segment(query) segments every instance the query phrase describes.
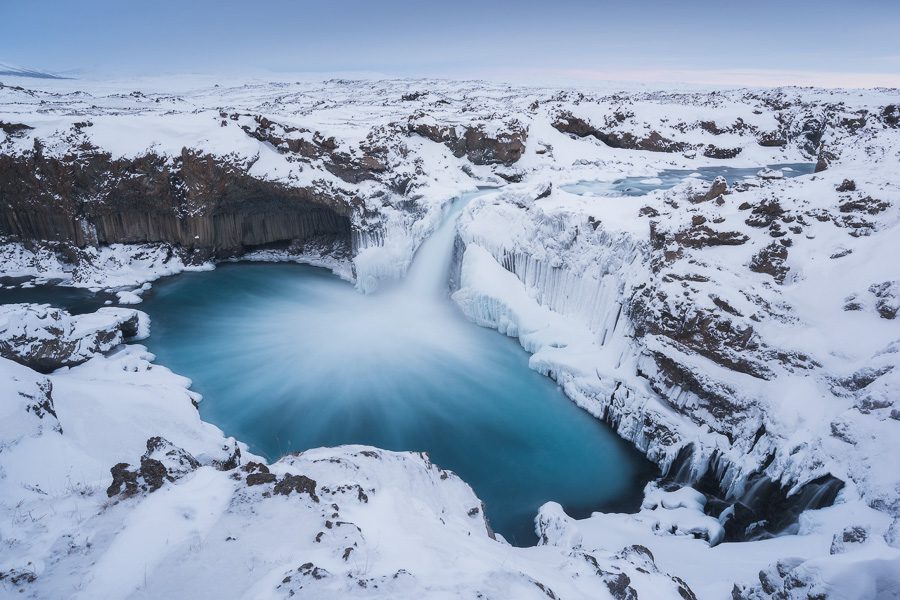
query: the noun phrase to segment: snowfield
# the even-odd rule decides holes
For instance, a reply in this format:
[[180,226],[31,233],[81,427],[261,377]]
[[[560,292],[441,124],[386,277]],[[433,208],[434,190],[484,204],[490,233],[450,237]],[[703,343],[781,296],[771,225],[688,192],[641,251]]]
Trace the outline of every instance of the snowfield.
[[[539,546],[517,549],[492,532],[469,485],[421,455],[357,446],[311,450],[268,464],[198,416],[189,380],[173,373],[135,342],[153,331],[144,313],[127,307],[74,316],[42,305],[3,305],[0,320],[0,597],[76,598],[676,598],[900,598],[900,413],[900,92],[896,90],[570,90],[445,81],[209,82],[104,82],[3,80],[0,95],[0,275],[113,291],[123,304],[136,304],[157,278],[233,259],[294,260],[327,267],[366,293],[406,273],[420,244],[443,219],[450,199],[484,186],[500,188],[473,200],[461,214],[453,253],[452,298],[470,320],[520,340],[534,369],[556,380],[569,397],[659,464],[665,477],[647,486],[641,512],[572,519],[555,502],[544,505],[535,520]],[[674,187],[638,196],[595,196],[563,190],[569,184],[637,177],[652,186],[662,170],[714,166],[760,169],[759,177],[709,183],[689,177]],[[762,167],[816,162],[815,173],[792,177]]]

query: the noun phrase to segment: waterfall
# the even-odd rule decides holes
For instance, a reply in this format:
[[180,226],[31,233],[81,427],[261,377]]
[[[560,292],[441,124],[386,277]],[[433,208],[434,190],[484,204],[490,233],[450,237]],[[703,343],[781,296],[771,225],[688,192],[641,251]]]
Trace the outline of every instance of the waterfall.
[[441,222],[430,236],[424,240],[416,252],[406,276],[400,286],[404,293],[412,297],[435,299],[445,297],[449,290],[449,281],[453,255],[453,247],[457,232],[457,223],[464,208],[472,199],[490,192],[494,188],[488,188],[464,194],[449,203]]

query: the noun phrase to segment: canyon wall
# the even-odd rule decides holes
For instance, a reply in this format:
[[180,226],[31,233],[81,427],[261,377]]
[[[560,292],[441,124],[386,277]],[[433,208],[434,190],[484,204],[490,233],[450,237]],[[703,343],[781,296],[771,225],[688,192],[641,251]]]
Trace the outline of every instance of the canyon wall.
[[19,156],[0,155],[0,234],[25,239],[69,242],[78,246],[124,243],[164,242],[214,255],[240,252],[244,247],[306,239],[324,234],[341,236],[349,240],[350,224],[347,202],[309,188],[285,186],[249,175],[247,165],[187,151],[174,159],[149,154],[136,158],[113,158],[108,154],[93,150],[59,157],[45,157],[39,146],[34,151]]

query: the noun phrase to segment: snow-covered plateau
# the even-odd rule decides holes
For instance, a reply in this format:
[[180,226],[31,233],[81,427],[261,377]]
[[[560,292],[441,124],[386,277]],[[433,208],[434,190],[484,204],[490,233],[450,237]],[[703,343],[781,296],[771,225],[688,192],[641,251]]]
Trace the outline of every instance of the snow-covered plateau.
[[[499,189],[473,198],[459,216],[449,284],[454,302],[470,320],[520,340],[534,369],[556,380],[571,400],[606,423],[661,467],[663,477],[647,486],[640,512],[573,519],[551,501],[536,516],[537,547],[516,548],[491,531],[480,501],[466,483],[425,456],[360,446],[314,449],[268,463],[200,418],[189,380],[160,365],[137,341],[153,332],[148,317],[135,308],[111,307],[80,316],[37,304],[0,305],[0,598],[530,598],[700,599],[900,598],[900,378],[900,89],[572,90],[433,80],[234,83],[196,80],[97,82],[5,78],[0,90],[0,273],[9,285],[55,282],[114,293],[121,304],[136,304],[157,278],[234,259],[291,260],[324,266],[368,293],[406,273],[420,244],[443,221],[452,199],[486,186]],[[662,172],[718,166],[759,170],[759,176],[708,181],[696,176],[643,195],[585,193],[585,183],[635,178],[652,187]],[[767,166],[814,163],[814,172],[799,176]]]

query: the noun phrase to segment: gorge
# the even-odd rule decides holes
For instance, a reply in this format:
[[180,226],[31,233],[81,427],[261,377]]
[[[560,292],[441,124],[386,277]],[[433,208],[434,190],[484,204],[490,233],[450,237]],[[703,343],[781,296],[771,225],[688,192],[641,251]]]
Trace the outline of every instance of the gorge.
[[[267,574],[258,585],[274,597],[301,593],[422,595],[442,588],[475,592],[513,588],[523,597],[784,597],[845,584],[849,570],[868,574],[858,594],[891,589],[896,550],[896,474],[873,459],[893,443],[896,347],[896,266],[879,258],[896,251],[898,189],[888,166],[898,153],[895,109],[886,96],[817,91],[639,92],[581,95],[567,91],[456,83],[382,82],[373,94],[360,82],[336,81],[320,85],[292,84],[71,97],[54,89],[1,88],[5,126],[2,233],[3,319],[5,406],[15,426],[5,434],[3,493],[9,516],[54,503],[52,527],[11,516],[7,535],[16,551],[0,568],[5,584],[46,594],[77,586],[83,597],[182,594],[193,586],[251,591],[245,576],[257,563]],[[54,298],[44,283],[59,281],[100,295],[58,294],[71,316],[21,303]],[[149,559],[120,565],[113,529],[121,539],[150,545]],[[192,579],[189,565],[223,557],[232,572]],[[87,514],[91,535],[65,549],[74,514]],[[476,563],[441,571],[449,558],[468,552]],[[63,339],[78,353],[51,369]],[[141,302],[130,308],[92,310],[108,302]],[[144,571],[172,573],[140,583]]]

